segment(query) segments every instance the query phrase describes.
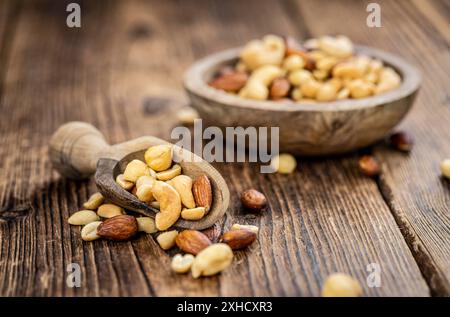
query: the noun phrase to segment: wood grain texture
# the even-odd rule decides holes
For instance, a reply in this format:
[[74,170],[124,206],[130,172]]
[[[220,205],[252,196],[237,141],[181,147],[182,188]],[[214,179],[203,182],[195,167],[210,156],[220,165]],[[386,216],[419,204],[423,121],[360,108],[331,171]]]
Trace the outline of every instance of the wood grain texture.
[[[238,45],[267,33],[290,34],[297,36],[344,32],[358,42],[386,48],[393,47],[415,63],[418,57],[406,41],[399,43],[397,36],[411,37],[410,31],[418,32],[402,14],[395,34],[355,27],[350,17],[365,18],[365,8],[354,0],[351,7],[335,2],[325,8],[316,2],[230,1],[149,1],[82,2],[82,29],[68,29],[65,25],[65,8],[63,2],[27,2],[21,9],[15,37],[11,45],[0,108],[3,114],[0,119],[0,201],[0,294],[6,296],[67,296],[208,295],[212,296],[319,295],[321,285],[328,274],[338,271],[347,272],[360,280],[367,296],[405,295],[428,296],[430,291],[427,281],[437,295],[442,293],[443,288],[434,288],[420,260],[417,264],[398,226],[397,210],[409,215],[411,204],[419,204],[417,197],[428,197],[422,191],[410,200],[400,188],[405,185],[406,170],[381,178],[390,188],[398,186],[390,201],[376,182],[361,176],[356,170],[357,154],[351,154],[343,157],[300,161],[298,170],[292,175],[261,175],[257,166],[246,164],[215,164],[228,183],[232,198],[228,215],[222,226],[227,228],[236,221],[261,226],[259,240],[247,251],[237,252],[233,266],[219,276],[195,281],[189,276],[177,276],[169,270],[170,256],[159,248],[151,236],[141,236],[131,242],[115,243],[106,241],[82,242],[78,228],[67,225],[67,217],[80,206],[94,190],[93,182],[75,182],[62,179],[50,168],[47,147],[51,133],[62,123],[73,120],[87,121],[98,127],[107,137],[108,143],[116,143],[147,134],[167,139],[173,126],[177,125],[174,113],[186,101],[182,93],[181,75],[191,62],[210,53]],[[268,198],[269,209],[261,215],[243,213],[238,197],[240,192],[250,187],[261,189]],[[66,287],[66,264],[78,262],[82,268],[82,288]],[[374,261],[382,266],[382,287],[368,289],[366,266]],[[441,187],[434,200],[425,200],[432,208],[424,209],[431,218],[440,207],[444,215],[448,194]],[[428,83],[430,103],[439,104],[436,92],[445,92],[446,79],[444,70],[436,73],[440,83],[434,86]],[[442,232],[435,231],[438,244],[428,256],[440,265],[446,254]],[[411,156],[417,156],[421,142],[430,142],[427,149],[443,146],[431,135],[426,137],[424,132],[416,136],[418,144]],[[386,174],[402,158],[389,152],[383,166]],[[444,265],[436,276],[439,281],[449,276]],[[422,166],[418,159],[406,159],[411,168]],[[422,234],[428,234],[426,226],[421,224],[424,230],[414,231],[419,240]],[[408,119],[407,123],[420,130],[417,119]],[[445,47],[445,43],[439,38],[432,43]],[[421,178],[442,186],[429,176]],[[314,19],[319,14],[330,19]],[[391,11],[386,9],[386,15],[393,18]],[[385,155],[376,147],[377,156]],[[338,24],[332,23],[333,19],[340,19]]]
[[[440,176],[439,164],[442,159],[450,156],[450,129],[448,123],[450,113],[448,89],[450,64],[450,56],[448,35],[450,31],[448,20],[448,8],[440,9],[438,1],[414,1],[409,5],[404,2],[385,2],[381,4],[383,15],[382,21],[383,27],[378,30],[363,28],[351,35],[354,41],[379,47],[383,47],[404,57],[415,64],[420,70],[424,79],[422,87],[413,109],[399,129],[403,129],[415,136],[416,144],[411,154],[407,155],[395,152],[383,145],[374,148],[374,152],[383,164],[383,172],[379,184],[385,199],[390,207],[399,226],[405,236],[409,246],[432,290],[435,295],[450,295],[450,199],[449,182]],[[350,17],[355,21],[363,21],[366,16],[359,6],[348,6],[337,2],[333,5],[327,6],[324,15],[335,14],[337,19],[345,20]],[[315,29],[314,35],[325,34],[333,22],[329,20],[317,21],[308,18],[306,23]],[[299,2],[299,11],[315,11],[324,8],[313,2]],[[348,29],[345,23],[335,25],[335,33],[347,33]]]

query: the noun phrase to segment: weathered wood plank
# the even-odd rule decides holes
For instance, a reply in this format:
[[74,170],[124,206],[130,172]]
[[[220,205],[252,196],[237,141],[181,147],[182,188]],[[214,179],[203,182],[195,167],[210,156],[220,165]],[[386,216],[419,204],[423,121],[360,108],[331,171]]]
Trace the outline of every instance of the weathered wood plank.
[[450,131],[448,124],[450,113],[448,89],[450,66],[450,57],[448,35],[450,30],[444,10],[439,10],[435,2],[429,1],[399,2],[387,1],[379,2],[382,10],[382,29],[371,29],[366,27],[350,29],[345,21],[349,21],[363,25],[366,15],[364,2],[359,5],[349,6],[339,2],[324,8],[316,2],[300,2],[302,11],[313,12],[322,9],[323,16],[328,16],[332,12],[341,23],[335,24],[333,20],[315,20],[311,18],[306,21],[317,34],[327,33],[333,27],[335,33],[348,34],[354,41],[382,48],[404,57],[420,69],[423,76],[423,85],[412,111],[400,127],[413,135],[416,140],[416,145],[410,155],[398,153],[383,145],[376,146],[373,151],[383,163],[383,173],[379,184],[384,197],[391,209],[395,218],[407,241],[409,246],[432,290],[435,295],[449,295],[450,279],[450,217],[450,201],[449,182],[440,177],[439,164],[443,158],[450,156],[450,146],[448,142]]
[[[171,128],[177,124],[173,115],[183,98],[180,93],[182,72],[194,59],[214,51],[237,45],[266,33],[305,35],[318,28],[317,23],[307,20],[298,23],[291,9],[300,8],[304,17],[324,12],[322,7],[307,13],[302,8],[290,3],[276,4],[272,1],[220,2],[204,1],[184,2],[122,2],[82,3],[82,29],[67,29],[63,4],[42,2],[28,5],[22,11],[5,79],[5,94],[0,109],[9,115],[0,117],[0,157],[7,157],[0,164],[0,169],[5,175],[0,178],[0,273],[0,295],[54,295],[58,296],[139,295],[319,295],[322,282],[329,273],[337,271],[348,272],[360,280],[367,295],[428,295],[428,288],[375,182],[359,176],[355,168],[356,154],[334,159],[301,161],[298,172],[289,176],[259,174],[257,167],[246,164],[217,164],[229,183],[233,198],[225,227],[237,221],[261,225],[260,239],[249,251],[239,252],[233,267],[218,277],[193,281],[190,276],[175,276],[168,267],[170,257],[159,249],[151,237],[141,237],[129,243],[94,242],[84,244],[79,237],[79,230],[65,223],[70,213],[78,208],[94,188],[91,182],[79,183],[63,180],[50,170],[46,149],[49,135],[62,123],[71,120],[85,120],[98,126],[113,143],[144,134],[153,134],[167,139]],[[260,216],[243,213],[238,198],[239,193],[248,186],[263,190],[269,199],[269,210]],[[82,287],[78,289],[67,288],[65,266],[72,261],[82,266]],[[382,271],[382,288],[368,288],[365,283],[367,264],[380,263]],[[156,109],[153,96],[169,96],[172,105]],[[353,36],[351,25],[347,24],[345,31]]]

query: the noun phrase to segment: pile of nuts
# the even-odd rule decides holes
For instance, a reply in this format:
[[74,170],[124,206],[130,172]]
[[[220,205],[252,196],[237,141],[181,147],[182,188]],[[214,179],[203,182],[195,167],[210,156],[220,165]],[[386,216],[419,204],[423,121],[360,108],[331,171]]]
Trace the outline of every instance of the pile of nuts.
[[209,84],[212,87],[250,99],[259,100],[274,100],[304,102],[325,102],[351,98],[358,99],[380,94],[394,89],[401,85],[401,77],[393,68],[384,66],[382,61],[367,56],[355,54],[352,42],[346,36],[324,36],[317,39],[309,39],[302,45],[293,38],[284,38],[273,35],[266,35],[260,40],[253,40],[246,44],[240,54],[240,59],[234,67],[223,67]]
[[167,230],[176,223],[180,217],[184,219],[193,221],[202,219],[209,211],[212,205],[212,189],[210,181],[206,175],[201,175],[194,180],[190,177],[182,174],[182,170],[181,166],[177,164],[173,164],[173,150],[171,145],[163,145],[151,146],[144,154],[145,162],[135,159],[128,163],[123,173],[117,176],[116,181],[122,188],[129,191],[133,194],[141,201],[149,204],[160,211],[155,218],[156,228],[161,231]]

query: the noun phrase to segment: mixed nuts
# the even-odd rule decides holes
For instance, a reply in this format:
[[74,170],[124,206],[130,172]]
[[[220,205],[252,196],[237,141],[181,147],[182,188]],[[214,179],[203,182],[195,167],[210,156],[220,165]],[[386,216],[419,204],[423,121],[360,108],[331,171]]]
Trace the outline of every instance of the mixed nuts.
[[357,99],[379,94],[392,90],[400,86],[401,78],[393,68],[385,66],[382,61],[364,55],[356,54],[352,43],[346,36],[325,36],[315,39],[310,39],[301,44],[291,37],[284,38],[273,35],[266,35],[260,40],[253,40],[246,44],[240,53],[239,61],[233,67],[227,66],[217,72],[216,77],[209,82],[210,86],[248,99],[261,100],[308,102],[325,102],[352,98]]

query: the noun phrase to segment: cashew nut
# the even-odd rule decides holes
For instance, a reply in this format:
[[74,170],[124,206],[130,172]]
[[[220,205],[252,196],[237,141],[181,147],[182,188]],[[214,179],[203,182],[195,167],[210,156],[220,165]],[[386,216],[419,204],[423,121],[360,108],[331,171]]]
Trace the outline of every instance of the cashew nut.
[[231,248],[227,244],[221,243],[213,244],[200,251],[195,258],[191,268],[193,278],[197,278],[201,276],[210,276],[218,273],[222,271],[228,267],[232,263],[233,257],[233,253]]
[[172,259],[171,266],[172,270],[180,274],[188,272],[190,270],[194,260],[194,256],[191,254],[185,254],[184,256],[180,254],[176,254]]
[[155,216],[156,226],[158,230],[163,231],[167,229],[175,223],[179,219],[181,211],[181,199],[179,194],[173,187],[166,183],[161,181],[156,181],[152,188],[152,192],[154,197],[160,204],[160,212]]
[[179,175],[180,175],[182,170],[180,165],[176,164],[175,164],[168,170],[161,172],[157,173],[156,176],[158,180],[166,181],[171,179]]
[[173,186],[180,196],[182,203],[185,207],[190,209],[195,208],[195,203],[192,191],[193,180],[188,176],[184,175],[180,175],[175,177],[169,181],[167,182],[172,186]]

